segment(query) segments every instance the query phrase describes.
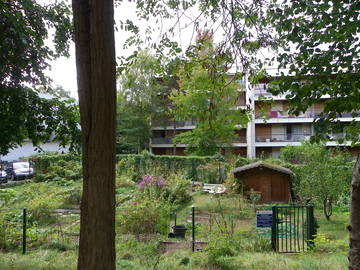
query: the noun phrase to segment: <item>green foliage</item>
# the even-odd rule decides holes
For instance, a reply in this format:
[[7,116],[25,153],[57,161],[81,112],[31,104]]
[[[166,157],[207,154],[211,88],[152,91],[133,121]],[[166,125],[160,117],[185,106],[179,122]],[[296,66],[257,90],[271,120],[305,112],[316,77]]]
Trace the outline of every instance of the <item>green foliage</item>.
[[[62,146],[69,145],[74,150],[80,142],[79,117],[78,107],[74,99],[72,99],[61,89],[50,87],[50,80],[45,74],[45,70],[50,67],[50,62],[59,56],[68,56],[69,42],[71,38],[71,27],[70,10],[65,1],[59,1],[46,5],[42,5],[33,0],[24,0],[20,1],[0,1],[0,15],[1,19],[0,30],[3,42],[0,51],[0,115],[2,130],[0,141],[0,151],[2,155],[7,154],[9,150],[23,143],[24,139],[30,139],[35,146],[47,142],[55,133],[55,139],[59,141]],[[50,46],[44,41],[48,39],[50,29],[54,32],[52,39],[54,46]],[[41,98],[39,94],[44,92],[52,94],[52,99]]]
[[305,143],[301,146],[287,146],[281,150],[281,157],[286,161],[290,161],[299,165],[293,167],[296,177],[294,186],[295,190],[302,200],[312,199],[314,203],[321,204],[327,199],[329,199],[335,202],[343,195],[348,196],[353,164],[348,154],[339,150],[332,150],[328,149],[323,145]]
[[60,206],[60,200],[53,194],[49,194],[51,195],[40,196],[37,198],[28,201],[27,205],[30,213],[35,220],[40,223],[53,223],[55,220],[52,212]]
[[207,256],[208,260],[208,264],[211,266],[221,266],[221,262],[220,258],[226,256],[234,256],[235,254],[233,247],[230,242],[228,238],[224,237],[216,237],[218,238],[210,242],[210,244],[206,247],[206,251],[208,252]]
[[60,154],[46,153],[48,154],[43,154],[37,155],[30,157],[30,161],[31,161],[37,173],[47,173],[49,169],[49,167],[60,162],[59,166],[66,166],[65,162],[80,162],[80,156],[69,153],[65,154]]
[[66,185],[71,185],[71,182],[81,180],[82,176],[82,168],[79,160],[79,156],[77,156],[70,154],[51,154],[47,155],[39,155],[31,157],[31,160],[34,165],[36,172],[37,172],[34,179],[35,182],[54,181],[61,185],[68,186]]
[[62,207],[78,205],[80,205],[82,192],[82,186],[80,185],[73,184],[68,187],[62,192],[59,192],[58,195],[61,199]]
[[186,151],[189,153],[202,156],[207,155],[214,155],[223,144],[227,144],[236,138],[235,130],[237,125],[244,127],[249,120],[248,115],[242,110],[236,108],[235,104],[239,94],[240,85],[238,82],[239,77],[229,78],[228,71],[233,60],[229,51],[222,50],[221,45],[217,47],[213,44],[211,34],[205,30],[204,33],[199,32],[197,45],[189,48],[187,52],[188,59],[184,61],[180,67],[178,73],[180,89],[172,92],[170,98],[174,105],[171,110],[171,114],[175,120],[185,121],[192,119],[196,121],[196,126],[193,130],[178,134],[174,137],[174,142],[187,145]]
[[183,205],[191,201],[193,199],[192,198],[188,191],[189,189],[189,180],[180,176],[179,175],[174,173],[174,174],[169,175],[169,176],[166,180],[166,185],[164,189],[164,192],[162,196],[164,200],[173,205]]
[[18,247],[18,243],[21,239],[21,233],[20,226],[18,226],[19,230],[15,230],[12,228],[18,224],[19,224],[20,219],[14,212],[10,212],[4,213],[5,212],[0,212],[0,249],[3,250],[8,250],[13,249]]
[[290,113],[296,115],[304,111],[312,105],[320,100],[323,95],[329,95],[329,99],[324,102],[324,109],[315,123],[316,139],[327,139],[326,134],[335,134],[344,132],[343,140],[358,142],[360,125],[357,121],[350,122],[345,126],[335,119],[340,115],[354,117],[359,116],[360,102],[360,95],[358,89],[360,89],[358,52],[360,27],[358,23],[360,16],[358,12],[359,6],[358,1],[338,1],[312,0],[305,3],[298,1],[284,1],[280,3],[274,0],[268,13],[269,17],[269,22],[277,32],[277,41],[279,48],[276,58],[279,69],[286,69],[291,77],[281,72],[281,76],[273,82],[272,93],[286,93],[291,108]]
[[116,229],[122,233],[128,233],[137,235],[142,234],[149,234],[160,233],[164,234],[168,232],[168,228],[170,216],[171,212],[169,206],[161,202],[157,202],[145,200],[141,201],[134,201],[129,204],[126,208],[124,207],[120,208],[116,217]]
[[12,189],[0,189],[0,207],[8,206],[9,202],[14,198],[16,197],[16,191]]
[[202,179],[198,172],[198,167],[201,165],[213,160],[215,161],[217,157],[205,156],[200,157],[198,156],[177,156],[155,155],[145,152],[140,155],[117,155],[118,162],[117,167],[117,171],[120,176],[124,174],[130,177],[135,182],[139,181],[142,176],[147,174],[160,175],[166,178],[168,176],[173,173],[183,173],[187,179],[194,181],[202,181],[206,182],[207,179]]
[[252,163],[257,161],[257,159],[255,159],[247,158],[239,156],[240,157],[237,157],[234,163],[234,166],[235,168],[244,166],[245,165]]
[[159,60],[153,56],[146,50],[142,50],[137,53],[136,57],[133,58],[131,63],[122,72],[120,78],[121,83],[117,98],[117,153],[138,153],[147,148],[151,135],[150,122],[154,117],[158,118],[161,113],[164,118],[166,107],[164,103],[166,92],[169,91],[164,78],[160,82],[159,77],[161,68],[161,64]]

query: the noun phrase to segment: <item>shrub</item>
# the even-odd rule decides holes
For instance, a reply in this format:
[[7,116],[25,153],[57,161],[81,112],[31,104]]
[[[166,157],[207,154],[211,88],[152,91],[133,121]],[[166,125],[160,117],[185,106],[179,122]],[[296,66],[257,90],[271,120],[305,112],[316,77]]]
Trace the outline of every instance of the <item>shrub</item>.
[[61,203],[59,199],[53,194],[49,194],[32,200],[28,202],[28,208],[30,213],[34,218],[34,219],[40,223],[52,223],[56,220],[53,214],[53,211],[61,205]]
[[81,201],[82,189],[83,188],[79,185],[73,185],[60,194],[62,197],[62,206],[75,205],[79,205]]
[[7,206],[11,200],[15,198],[16,196],[16,191],[12,189],[0,189],[0,206]]
[[152,202],[146,201],[148,202],[132,202],[125,208],[121,208],[116,218],[118,230],[123,233],[135,234],[136,235],[140,234],[167,233],[170,216],[170,207],[165,204],[161,203]]
[[175,205],[180,205],[185,204],[191,201],[193,199],[192,198],[188,191],[189,189],[189,180],[180,176],[176,174],[171,174],[168,178],[164,193],[163,194],[163,198],[168,202]]
[[48,170],[51,165],[56,164],[60,162],[60,164],[64,164],[64,162],[69,162],[71,161],[76,163],[80,163],[80,156],[69,153],[67,154],[60,154],[48,153],[46,154],[35,155],[31,157],[30,158],[30,162],[31,161],[37,173],[47,173]]
[[195,181],[199,181],[199,178],[197,170],[200,165],[205,164],[211,161],[217,160],[217,157],[181,156],[154,155],[146,151],[138,155],[133,154],[123,155],[117,155],[118,162],[117,167],[118,175],[122,175],[125,174],[130,177],[133,181],[138,182],[144,174],[163,175],[166,179],[170,174],[182,172],[188,179]]
[[222,235],[218,235],[215,237],[214,235],[213,237],[209,244],[205,249],[206,252],[207,250],[207,264],[210,266],[215,266],[221,267],[221,259],[219,258],[226,256],[226,257],[235,255],[235,252],[233,248],[232,243],[229,238],[225,237]]
[[[5,250],[9,250],[17,248],[20,245],[22,237],[20,227],[21,221],[20,223],[20,218],[19,213],[13,212],[0,212],[0,249]],[[19,228],[18,230],[14,230],[14,226]]]

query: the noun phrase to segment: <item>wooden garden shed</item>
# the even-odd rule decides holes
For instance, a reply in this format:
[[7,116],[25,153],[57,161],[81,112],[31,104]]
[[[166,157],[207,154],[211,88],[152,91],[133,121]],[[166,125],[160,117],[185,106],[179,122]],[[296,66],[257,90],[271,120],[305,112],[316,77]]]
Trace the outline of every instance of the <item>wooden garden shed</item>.
[[292,171],[286,168],[261,161],[257,162],[240,167],[236,168],[233,172],[235,177],[241,181],[243,188],[244,195],[248,195],[251,189],[261,194],[260,203],[287,203],[290,201],[291,197],[290,181],[293,174]]

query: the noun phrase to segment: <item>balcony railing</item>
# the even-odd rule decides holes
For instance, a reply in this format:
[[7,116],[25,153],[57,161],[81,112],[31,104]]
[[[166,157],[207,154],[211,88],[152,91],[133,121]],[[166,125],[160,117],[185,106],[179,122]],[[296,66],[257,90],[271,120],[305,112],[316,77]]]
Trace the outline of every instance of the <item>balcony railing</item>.
[[[157,137],[152,139],[152,144],[171,144],[173,143],[172,139],[174,138],[169,138]],[[246,136],[239,136],[233,140],[232,139],[232,143],[246,143]]]
[[194,126],[196,125],[196,121],[194,120],[184,121],[180,121],[176,122],[174,121],[167,120],[163,121],[153,121],[153,126],[159,126],[161,127],[170,126],[172,127],[176,125],[176,127],[183,127]]
[[247,141],[247,140],[246,136],[237,136],[236,138],[232,140],[232,143],[246,143]]
[[294,134],[292,133],[275,133],[273,134],[266,134],[256,135],[256,142],[298,142],[304,140],[309,140],[312,135],[311,133]]
[[[315,109],[311,110],[308,110],[303,113],[301,113],[297,116],[289,114],[287,111],[270,111],[266,113],[266,117],[265,118],[263,114],[258,114],[256,115],[256,119],[270,118],[316,118],[324,111],[320,110],[316,110]],[[352,118],[354,113],[357,114],[356,117],[360,117],[360,111],[356,111],[352,113],[343,113],[338,115],[339,118],[349,117]]]
[[256,119],[271,118],[314,118],[318,116],[322,111],[323,110],[309,110],[302,113],[297,116],[289,114],[287,111],[270,111],[266,113],[266,117],[265,118],[263,114],[258,114],[256,115]]
[[267,91],[267,84],[256,84],[258,85],[254,85],[252,89],[253,89],[255,95],[259,95],[268,96],[272,94]]
[[174,138],[165,138],[160,137],[156,138],[153,138],[152,140],[152,144],[172,144],[172,139]]

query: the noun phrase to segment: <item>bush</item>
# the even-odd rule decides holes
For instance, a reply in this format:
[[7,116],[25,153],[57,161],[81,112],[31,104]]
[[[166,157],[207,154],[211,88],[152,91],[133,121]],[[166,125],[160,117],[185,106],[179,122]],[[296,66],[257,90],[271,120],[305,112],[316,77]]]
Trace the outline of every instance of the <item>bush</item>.
[[199,178],[197,170],[200,165],[205,164],[211,161],[217,160],[217,157],[183,156],[154,155],[146,151],[142,152],[144,153],[138,155],[134,154],[122,155],[117,155],[118,162],[117,167],[118,176],[124,174],[130,177],[135,182],[139,181],[143,175],[147,174],[158,175],[163,175],[165,178],[172,173],[180,173],[180,172],[188,178],[194,181],[199,181]]
[[53,211],[58,208],[61,204],[59,198],[57,198],[53,194],[49,194],[32,200],[28,202],[28,206],[29,212],[37,222],[45,224],[52,223],[56,220],[53,214]]
[[168,206],[161,203],[147,202],[132,202],[125,208],[121,208],[116,216],[117,228],[121,233],[136,234],[134,235],[145,234],[150,234],[159,233],[166,234],[168,230],[169,223],[171,210]]
[[168,202],[174,205],[182,205],[187,203],[191,201],[193,199],[192,198],[188,191],[189,189],[189,180],[180,176],[176,174],[171,174],[168,178],[163,195],[163,198]]
[[61,195],[62,197],[62,206],[77,205],[79,205],[81,201],[82,190],[82,186],[78,185],[74,185],[67,189],[63,192],[58,195]]
[[235,252],[233,248],[232,243],[229,238],[219,235],[215,236],[217,237],[213,236],[213,238],[205,249],[206,252],[207,250],[207,262],[208,266],[217,267],[221,267],[222,265],[221,261],[221,257],[230,257],[235,255]]
[[[21,242],[22,236],[20,228],[21,222],[21,218],[20,213],[12,212],[0,212],[0,249],[5,251],[9,250],[14,249],[20,246]],[[19,228],[18,230],[14,230],[14,226]]]
[[30,161],[31,161],[37,173],[47,173],[50,166],[54,164],[58,164],[60,166],[64,166],[64,162],[69,162],[80,163],[81,158],[80,157],[80,156],[69,153],[67,154],[55,154],[52,153],[48,154],[43,154],[37,155],[30,157]]

